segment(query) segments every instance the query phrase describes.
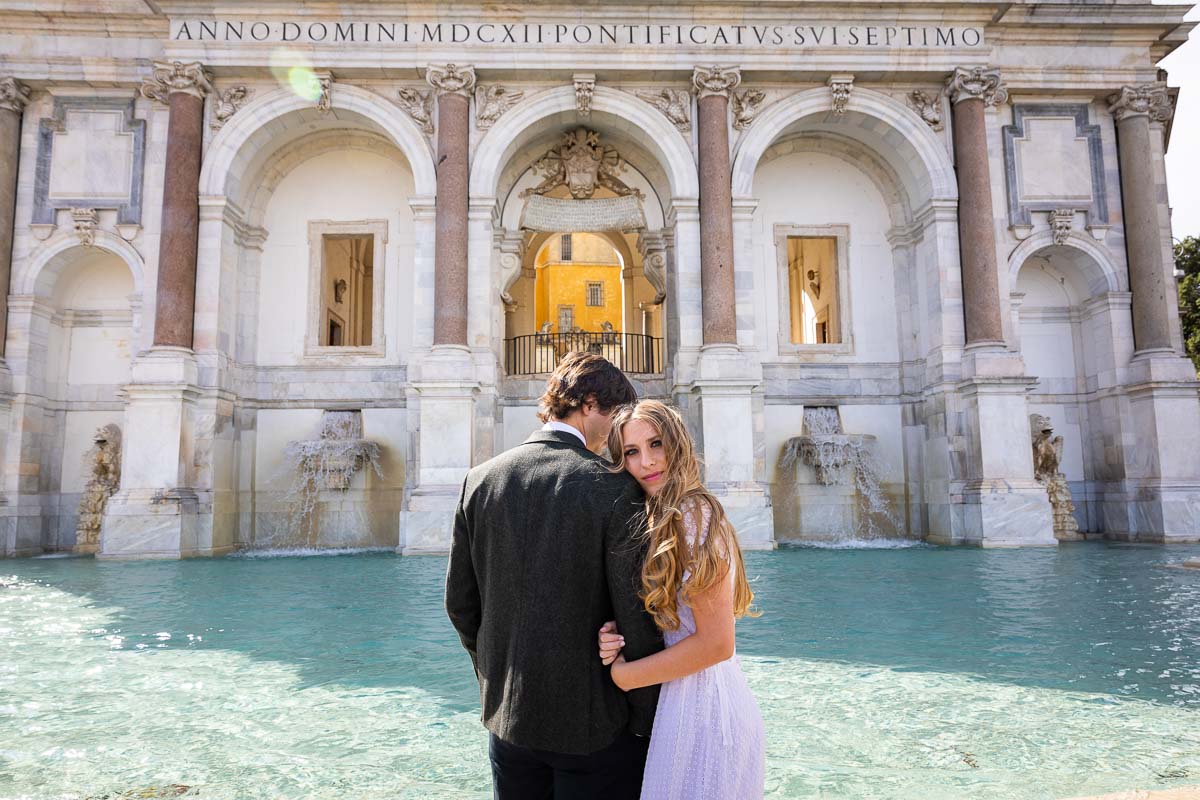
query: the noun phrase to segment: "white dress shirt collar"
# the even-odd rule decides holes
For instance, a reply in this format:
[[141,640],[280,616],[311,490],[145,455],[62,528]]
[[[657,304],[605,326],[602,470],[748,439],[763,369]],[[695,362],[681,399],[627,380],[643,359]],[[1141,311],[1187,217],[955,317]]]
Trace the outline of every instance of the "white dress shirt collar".
[[568,424],[556,420],[552,420],[543,424],[542,431],[552,431],[567,432],[575,435],[586,448],[587,444],[584,435],[576,428]]

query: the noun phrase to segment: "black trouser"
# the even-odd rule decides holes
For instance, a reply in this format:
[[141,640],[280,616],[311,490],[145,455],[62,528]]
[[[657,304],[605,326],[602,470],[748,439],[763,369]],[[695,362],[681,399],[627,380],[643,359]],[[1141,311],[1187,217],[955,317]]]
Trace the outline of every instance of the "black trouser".
[[490,734],[489,752],[492,770],[495,800],[634,800],[639,799],[649,740],[623,731],[610,746],[587,755],[572,755],[532,749],[505,742]]

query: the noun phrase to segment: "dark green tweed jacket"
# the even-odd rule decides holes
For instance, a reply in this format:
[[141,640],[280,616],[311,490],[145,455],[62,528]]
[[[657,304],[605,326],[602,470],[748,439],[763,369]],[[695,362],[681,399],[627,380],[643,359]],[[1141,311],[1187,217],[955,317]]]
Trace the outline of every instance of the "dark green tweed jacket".
[[662,637],[637,596],[645,553],[640,535],[644,504],[636,482],[629,474],[608,472],[608,462],[587,450],[576,436],[566,432],[538,431],[520,445],[469,471],[455,518],[445,597],[446,610],[473,662],[479,682],[484,726],[502,740],[521,746],[560,753],[587,754],[607,747],[622,730],[649,736],[658,697],[658,686],[624,693],[614,685],[597,652],[597,633],[604,621],[615,619],[625,640],[625,657],[633,660],[663,649]]

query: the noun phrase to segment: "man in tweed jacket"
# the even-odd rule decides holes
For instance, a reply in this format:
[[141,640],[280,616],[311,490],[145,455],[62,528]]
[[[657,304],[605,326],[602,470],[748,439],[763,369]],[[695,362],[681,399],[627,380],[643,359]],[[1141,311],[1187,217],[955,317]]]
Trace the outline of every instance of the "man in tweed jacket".
[[638,798],[658,693],[656,686],[623,693],[612,682],[597,653],[597,633],[604,622],[614,618],[624,638],[626,658],[637,659],[663,649],[661,636],[638,596],[645,553],[641,532],[644,504],[637,482],[626,473],[613,473],[601,455],[616,407],[635,400],[635,391],[621,371],[597,354],[573,353],[566,356],[548,382],[538,414],[546,425],[518,446],[469,471],[455,518],[445,598],[447,612],[472,660],[480,686],[483,723],[489,731],[494,796],[501,800],[539,798]]

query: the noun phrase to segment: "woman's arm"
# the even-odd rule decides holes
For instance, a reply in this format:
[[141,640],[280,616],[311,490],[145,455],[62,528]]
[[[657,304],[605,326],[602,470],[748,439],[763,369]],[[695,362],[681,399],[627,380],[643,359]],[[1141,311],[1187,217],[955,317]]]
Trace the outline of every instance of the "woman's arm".
[[727,566],[715,583],[704,592],[689,599],[696,624],[696,631],[675,645],[655,654],[633,661],[625,661],[624,655],[618,655],[611,668],[611,675],[615,684],[625,691],[662,683],[696,673],[732,657],[735,649],[735,620],[733,610],[734,593]]

